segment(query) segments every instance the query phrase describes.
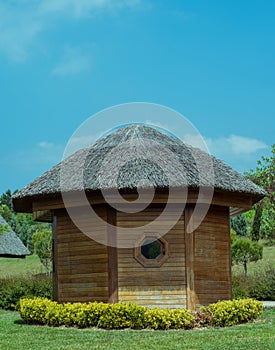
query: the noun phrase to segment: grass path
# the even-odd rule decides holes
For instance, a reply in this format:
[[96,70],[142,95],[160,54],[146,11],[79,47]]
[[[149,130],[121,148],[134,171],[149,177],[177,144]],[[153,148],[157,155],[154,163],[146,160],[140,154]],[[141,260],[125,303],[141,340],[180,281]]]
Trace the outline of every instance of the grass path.
[[258,349],[265,350],[275,350],[275,310],[265,311],[261,319],[253,323],[233,327],[202,330],[196,330],[184,331],[180,330],[162,331],[154,331],[148,330],[136,331],[132,330],[112,331],[93,329],[55,328],[36,326],[30,326],[26,325],[22,322],[18,313],[0,310],[0,350],[41,350],[68,350],[82,350],[91,349],[96,350],[103,349],[122,350],[126,349],[137,350],[163,350],[183,349],[232,350],[254,350]]

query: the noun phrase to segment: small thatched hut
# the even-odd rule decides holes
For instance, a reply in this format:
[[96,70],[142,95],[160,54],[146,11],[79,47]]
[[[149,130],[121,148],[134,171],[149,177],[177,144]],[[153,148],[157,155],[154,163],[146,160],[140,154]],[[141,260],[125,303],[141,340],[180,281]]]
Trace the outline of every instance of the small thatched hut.
[[[264,196],[264,191],[221,161],[185,144],[181,140],[144,125],[135,124],[120,129],[99,140],[89,148],[78,151],[15,194],[12,200],[16,211],[33,212],[37,220],[53,221],[55,299],[61,302],[91,301],[95,300],[107,302],[130,301],[149,306],[195,308],[199,305],[231,298],[230,216],[247,210]],[[140,186],[144,192],[139,199],[142,206],[142,195],[153,188],[155,192],[149,205],[140,210],[127,210],[127,205],[137,198],[137,190]],[[81,193],[83,186],[89,203],[97,214],[97,218],[87,211]],[[198,225],[194,216],[198,206],[204,213],[204,219]],[[180,205],[187,203],[178,217],[174,214]],[[172,202],[167,210],[167,201],[173,191]],[[210,203],[207,195],[213,190]],[[123,199],[119,202],[116,190]],[[166,209],[166,216],[161,215]],[[188,188],[188,194],[183,190]],[[100,225],[98,217],[102,219]]]
[[0,216],[0,225],[4,232],[3,233],[1,229],[0,238],[0,257],[22,258],[25,258],[26,256],[31,254],[30,252],[24,245],[20,239],[16,234],[9,226],[2,216]]

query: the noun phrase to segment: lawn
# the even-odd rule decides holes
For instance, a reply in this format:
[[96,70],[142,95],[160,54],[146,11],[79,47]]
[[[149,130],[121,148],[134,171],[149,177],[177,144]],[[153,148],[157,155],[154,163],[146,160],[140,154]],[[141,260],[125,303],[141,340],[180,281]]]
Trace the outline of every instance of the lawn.
[[10,277],[22,275],[27,275],[36,274],[40,273],[45,272],[45,269],[36,255],[30,255],[32,256],[28,256],[24,259],[18,258],[0,258],[0,278],[6,277]]
[[41,349],[45,350],[86,349],[117,349],[121,350],[128,349],[134,350],[175,349],[197,349],[218,350],[235,349],[254,350],[259,349],[264,350],[275,349],[275,310],[265,311],[261,319],[256,322],[227,328],[218,328],[199,330],[184,330],[158,331],[146,330],[138,331],[132,330],[110,331],[95,329],[55,328],[25,325],[17,312],[12,312],[0,310],[0,350],[26,350],[24,349],[32,350]]

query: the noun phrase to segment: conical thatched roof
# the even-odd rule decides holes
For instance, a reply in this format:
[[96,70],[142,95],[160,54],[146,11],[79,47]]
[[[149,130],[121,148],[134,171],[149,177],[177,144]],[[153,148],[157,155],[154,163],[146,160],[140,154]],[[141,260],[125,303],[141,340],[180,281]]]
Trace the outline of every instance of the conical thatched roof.
[[0,225],[5,228],[7,228],[7,230],[4,229],[4,233],[0,234],[0,257],[16,257],[21,258],[31,254],[29,250],[27,249],[19,238],[14,231],[10,228],[9,227],[7,223],[3,218],[4,217],[0,216]]
[[[60,194],[60,178],[61,168],[66,169],[66,173],[63,179],[65,185],[62,189],[68,191],[79,191],[83,183],[86,191],[94,191],[104,189],[134,189],[144,179],[148,180],[143,186],[153,186],[159,189],[164,189],[172,186],[176,187],[187,186],[192,189],[201,186],[213,186],[218,190],[240,193],[251,194],[256,201],[262,198],[266,192],[249,180],[218,159],[207,154],[199,149],[189,146],[176,137],[165,134],[151,127],[140,124],[134,124],[120,129],[99,140],[88,148],[78,151],[48,171],[18,192],[13,197],[15,208],[20,201],[50,195]],[[209,162],[213,163],[213,184],[209,176]],[[83,182],[79,181],[79,170],[82,166],[84,170]],[[116,167],[121,167],[118,175],[114,176]],[[198,171],[198,162],[200,166]]]

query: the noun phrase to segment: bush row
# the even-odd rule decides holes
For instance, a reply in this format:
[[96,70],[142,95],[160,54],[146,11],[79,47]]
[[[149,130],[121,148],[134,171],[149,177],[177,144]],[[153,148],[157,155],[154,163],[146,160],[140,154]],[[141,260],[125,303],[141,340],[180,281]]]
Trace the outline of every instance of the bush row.
[[211,315],[212,317],[211,324],[219,327],[230,326],[234,325],[248,322],[256,319],[262,314],[263,310],[263,304],[260,302],[253,299],[236,299],[232,300],[226,300],[217,302],[206,307],[202,307],[201,311],[207,315]]
[[14,310],[19,308],[19,302],[20,298],[25,297],[43,297],[47,298],[52,299],[53,291],[53,285],[52,278],[44,276],[27,276],[21,277],[0,278],[0,308],[8,310]]
[[71,303],[59,304],[44,298],[36,298],[32,299],[20,299],[20,312],[21,316],[26,323],[54,326],[76,326],[81,328],[88,327],[95,327],[109,329],[121,329],[125,328],[138,329],[150,328],[153,329],[189,329],[198,326],[206,326],[210,325],[223,326],[233,325],[244,322],[250,321],[255,319],[262,313],[263,309],[262,303],[252,299],[227,301],[224,301],[204,307],[194,315],[187,309],[175,309],[147,308],[131,303],[119,304],[108,304],[95,302],[87,303]]
[[265,268],[258,270],[251,274],[247,276],[243,274],[233,274],[232,282],[233,294],[234,298],[254,298],[258,300],[275,300],[275,267],[265,267]]

